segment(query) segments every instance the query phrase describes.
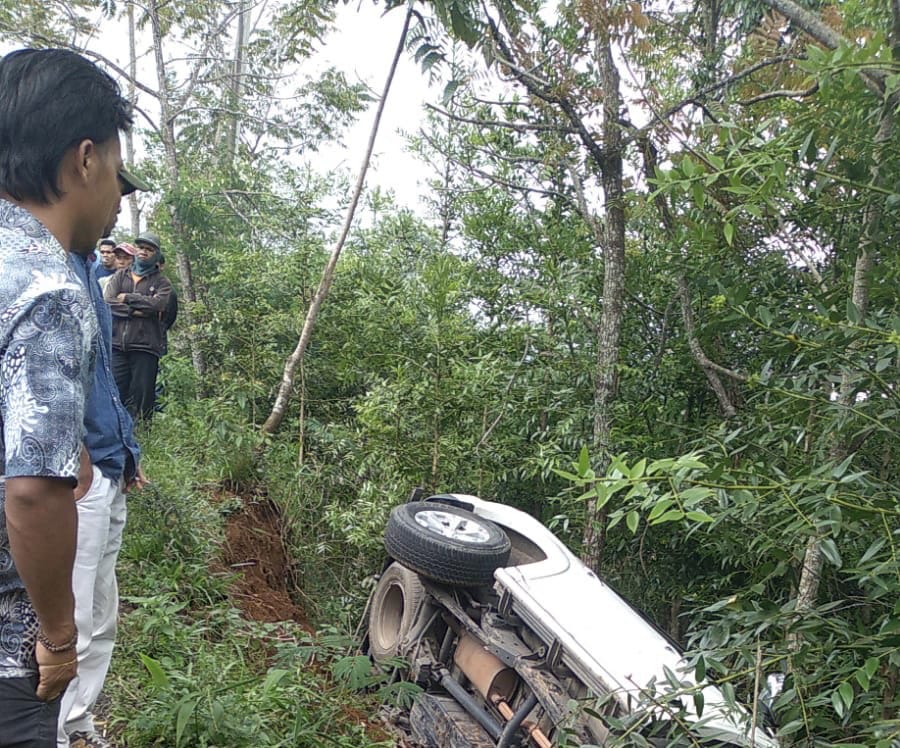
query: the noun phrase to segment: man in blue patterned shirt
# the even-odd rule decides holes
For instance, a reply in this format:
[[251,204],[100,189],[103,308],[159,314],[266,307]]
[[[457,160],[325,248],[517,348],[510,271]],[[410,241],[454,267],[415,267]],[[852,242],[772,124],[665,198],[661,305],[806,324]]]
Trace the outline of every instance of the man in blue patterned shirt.
[[82,445],[86,394],[90,391],[96,350],[97,322],[89,296],[69,263],[69,253],[93,246],[114,227],[123,189],[129,189],[127,172],[123,177],[119,132],[131,127],[130,107],[113,79],[79,55],[63,50],[20,50],[0,59],[0,470],[0,746],[47,748],[55,747],[60,695],[77,670],[72,569],[76,543],[76,484],[90,485],[90,460]]

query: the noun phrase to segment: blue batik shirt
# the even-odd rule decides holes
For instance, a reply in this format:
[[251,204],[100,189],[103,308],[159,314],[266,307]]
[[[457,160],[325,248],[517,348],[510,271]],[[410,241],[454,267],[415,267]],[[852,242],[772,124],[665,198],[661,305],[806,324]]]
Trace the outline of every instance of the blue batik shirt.
[[92,464],[96,465],[104,476],[115,482],[124,476],[127,482],[133,478],[140,459],[140,450],[133,437],[133,421],[121,402],[119,391],[114,379],[111,360],[112,320],[109,305],[104,301],[103,294],[95,276],[95,265],[82,256],[69,254],[70,263],[89,292],[99,325],[99,338],[94,378],[85,413],[85,445],[89,452]]
[[28,211],[0,199],[0,663],[0,677],[21,677],[37,673],[34,651],[38,622],[11,556],[5,516],[5,479],[16,477],[51,477],[68,479],[76,485],[83,437],[85,403],[92,381],[97,338],[97,321],[87,292],[68,262],[68,254],[47,229]]

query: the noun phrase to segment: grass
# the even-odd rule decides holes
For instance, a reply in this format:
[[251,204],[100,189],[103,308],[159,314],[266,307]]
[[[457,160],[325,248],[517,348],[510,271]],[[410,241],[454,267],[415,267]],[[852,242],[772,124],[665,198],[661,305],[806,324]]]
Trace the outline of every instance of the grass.
[[[173,409],[156,417],[151,432],[141,434],[145,470],[153,485],[129,497],[129,514],[119,566],[119,582],[122,601],[118,641],[105,689],[108,729],[118,743],[133,748],[152,746],[212,748],[275,748],[281,746],[344,746],[358,748],[394,745],[380,728],[371,726],[367,717],[378,708],[373,698],[356,690],[340,676],[351,640],[340,627],[327,639],[309,635],[292,621],[274,624],[245,620],[229,599],[229,573],[214,564],[223,538],[225,515],[235,507],[211,500],[223,481],[238,482],[234,467],[243,465],[232,428],[213,428],[201,402],[188,409]],[[319,607],[328,610],[339,604],[328,600]],[[352,613],[339,616],[348,623]]]

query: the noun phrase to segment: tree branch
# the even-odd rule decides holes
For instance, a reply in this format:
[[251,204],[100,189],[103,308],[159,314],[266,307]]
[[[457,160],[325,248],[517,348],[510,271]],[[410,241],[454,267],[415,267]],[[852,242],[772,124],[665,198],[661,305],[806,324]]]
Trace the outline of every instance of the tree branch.
[[174,117],[181,113],[181,110],[190,98],[198,82],[202,65],[205,61],[213,44],[219,40],[221,35],[227,26],[236,15],[241,12],[242,8],[239,4],[237,7],[225,15],[215,30],[207,35],[204,48],[202,52],[196,59],[196,63],[193,68],[186,87],[180,98],[176,105],[172,107]]
[[737,103],[742,106],[747,106],[766,101],[778,98],[804,98],[815,94],[819,89],[819,85],[817,81],[807,89],[797,90],[776,90],[763,93],[748,99],[740,100]]
[[533,124],[521,123],[516,123],[505,121],[496,121],[477,119],[464,117],[439,108],[431,104],[425,103],[426,108],[455,121],[479,126],[490,127],[497,127],[514,130],[523,133],[531,131],[537,131],[562,132],[574,134],[576,130],[556,125]]
[[52,47],[63,47],[87,57],[97,60],[121,77],[128,81],[138,89],[157,99],[160,99],[160,93],[137,80],[122,68],[105,56],[91,49],[86,49],[74,44],[48,38],[40,34],[31,34],[30,39],[35,42]]
[[[851,42],[830,27],[814,14],[791,0],[762,0],[763,4],[778,12],[811,37],[816,41],[830,49],[835,49],[841,45],[854,46]],[[869,88],[880,97],[884,96],[887,73],[879,69],[862,70],[860,74]]]
[[752,65],[734,74],[723,80],[699,90],[687,98],[659,113],[654,111],[654,117],[645,125],[637,131],[637,136],[653,127],[656,123],[667,120],[684,108],[692,104],[699,107],[705,108],[701,100],[713,93],[734,84],[760,70],[766,67],[803,58],[797,55],[782,55],[777,57],[766,59]]
[[504,408],[516,378],[520,370],[527,359],[530,349],[530,343],[527,339],[522,357],[510,377],[502,397],[500,412],[485,431],[475,447],[476,451],[484,445],[494,429],[498,424],[502,418],[504,412]]
[[510,69],[531,94],[551,104],[557,105],[565,115],[574,129],[576,134],[587,149],[599,170],[603,170],[606,164],[607,158],[604,151],[588,131],[571,102],[564,98],[554,95],[550,90],[550,84],[538,78],[532,73],[521,68],[513,62],[513,55],[495,22],[489,17],[489,23],[493,40],[502,54],[501,63]]

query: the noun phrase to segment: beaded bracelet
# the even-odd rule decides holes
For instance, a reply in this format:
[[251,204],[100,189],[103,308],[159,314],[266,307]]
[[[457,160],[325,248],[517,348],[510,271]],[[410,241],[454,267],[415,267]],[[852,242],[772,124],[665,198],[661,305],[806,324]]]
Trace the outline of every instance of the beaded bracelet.
[[62,644],[56,644],[51,641],[42,630],[38,629],[37,640],[45,649],[52,653],[61,653],[69,651],[76,648],[78,639],[78,632],[76,627],[73,634],[69,640]]

